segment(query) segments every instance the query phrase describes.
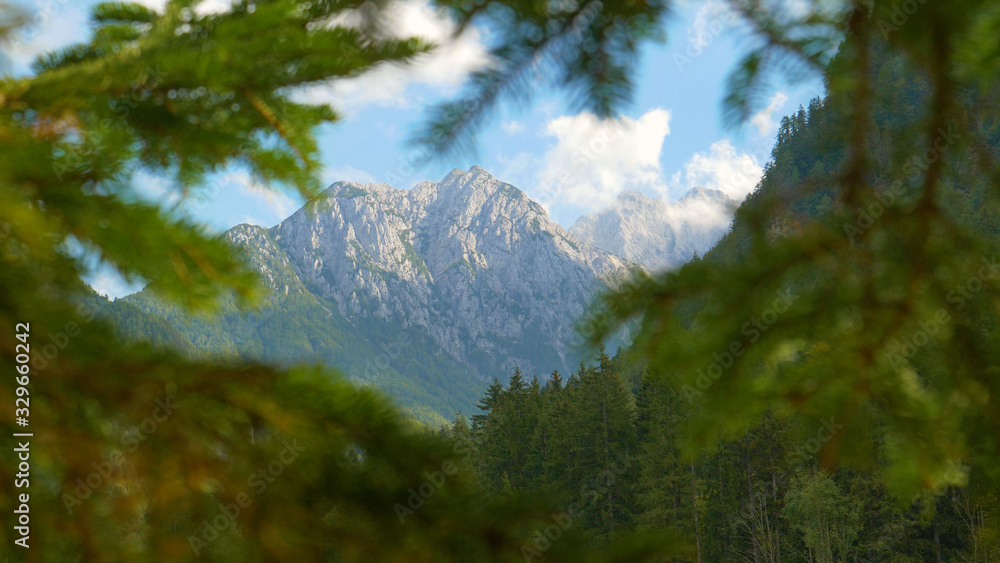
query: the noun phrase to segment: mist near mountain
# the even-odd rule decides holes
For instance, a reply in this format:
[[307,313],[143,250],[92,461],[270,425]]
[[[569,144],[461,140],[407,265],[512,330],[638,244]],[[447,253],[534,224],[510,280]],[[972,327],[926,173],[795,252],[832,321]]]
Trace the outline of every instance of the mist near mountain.
[[695,187],[676,202],[670,202],[633,191],[622,191],[613,206],[599,212],[581,217],[568,231],[584,242],[655,271],[678,268],[697,254],[704,254],[728,231],[732,216],[738,203],[722,191]]

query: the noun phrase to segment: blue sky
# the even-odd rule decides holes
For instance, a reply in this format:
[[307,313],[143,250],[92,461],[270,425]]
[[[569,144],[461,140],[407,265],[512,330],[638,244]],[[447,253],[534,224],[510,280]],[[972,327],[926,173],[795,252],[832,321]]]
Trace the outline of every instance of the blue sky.
[[[450,40],[453,27],[423,0],[399,0],[393,16],[400,34],[423,36],[442,44],[436,51],[410,68],[382,68],[353,80],[318,86],[298,94],[304,100],[331,103],[345,118],[318,131],[325,168],[322,181],[386,182],[405,189],[422,180],[440,180],[449,170],[479,164],[502,180],[512,183],[545,206],[555,221],[568,228],[579,216],[614,204],[615,195],[626,188],[674,200],[696,185],[725,191],[739,200],[754,187],[768,158],[779,118],[821,93],[819,78],[793,85],[776,80],[754,119],[738,128],[725,128],[722,108],[726,77],[754,39],[737,17],[726,11],[722,0],[682,1],[667,29],[667,44],[648,46],[643,53],[636,98],[617,120],[602,121],[565,103],[560,92],[539,91],[530,107],[503,106],[478,139],[478,155],[454,160],[437,160],[416,169],[409,164],[416,153],[405,141],[424,117],[423,109],[456,93],[468,71],[487,62],[485,47],[490,38],[483,29],[471,29],[456,40]],[[202,199],[182,203],[187,213],[219,232],[242,222],[274,226],[302,203],[292,196],[268,191],[238,169],[211,178]],[[23,74],[34,54],[87,39],[87,13],[96,1],[44,0],[30,5],[36,13],[36,29],[6,50],[5,72]],[[135,290],[101,268],[89,280],[101,292],[116,297]],[[164,179],[140,175],[135,182],[149,197],[170,199],[169,185]],[[200,10],[225,10],[228,0],[204,0]],[[164,0],[142,0],[144,4],[161,9]]]

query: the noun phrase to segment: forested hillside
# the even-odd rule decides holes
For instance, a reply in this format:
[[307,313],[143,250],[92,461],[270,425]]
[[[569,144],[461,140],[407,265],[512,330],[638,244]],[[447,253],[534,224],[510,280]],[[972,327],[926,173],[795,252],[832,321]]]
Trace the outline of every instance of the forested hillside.
[[[837,439],[843,430],[842,421],[831,417],[814,426],[797,417],[771,413],[741,436],[688,459],[682,449],[685,420],[698,404],[641,362],[629,361],[623,350],[612,359],[602,350],[593,363],[565,377],[555,371],[546,382],[515,372],[506,387],[495,381],[481,401],[478,412],[470,417],[461,414],[442,432],[468,451],[466,466],[490,494],[533,493],[554,494],[559,500],[554,522],[575,522],[597,540],[630,530],[678,534],[685,542],[689,561],[988,561],[1000,556],[1000,539],[984,524],[998,517],[996,493],[940,486],[921,497],[901,500],[889,494],[877,469],[824,471],[817,456],[821,444]],[[535,530],[525,552],[530,559],[558,538],[550,529]]]
[[253,361],[282,366],[304,364],[326,364],[344,370],[356,385],[375,387],[391,395],[404,413],[422,422],[433,424],[446,420],[443,414],[472,404],[483,385],[448,357],[433,353],[435,345],[417,329],[405,329],[378,322],[352,324],[338,314],[336,306],[312,294],[301,293],[289,295],[272,295],[257,307],[240,306],[232,297],[222,298],[213,314],[188,314],[147,294],[139,294],[110,302],[95,296],[98,307],[114,325],[122,337],[134,342],[145,342],[158,349],[179,351],[189,358],[235,365]]
[[[824,263],[802,266],[778,294],[760,288],[773,307],[744,323],[731,344],[712,353],[692,337],[705,321],[703,309],[725,316],[716,303],[688,299],[652,343],[646,339],[610,358],[602,350],[594,362],[565,378],[555,373],[545,383],[516,374],[506,388],[494,383],[470,422],[459,416],[444,433],[477,446],[471,464],[489,491],[555,491],[596,539],[624,529],[674,530],[688,541],[691,561],[992,561],[1000,557],[996,467],[978,461],[982,452],[995,451],[995,435],[987,431],[962,454],[958,445],[937,479],[923,482],[923,492],[913,495],[899,484],[920,474],[920,469],[892,467],[905,436],[892,432],[886,401],[861,401],[852,419],[807,408],[820,384],[832,384],[839,375],[830,368],[845,340],[816,339],[811,328],[784,335],[788,343],[780,353],[756,356],[743,390],[727,379],[735,360],[769,337],[768,329],[823,277]],[[761,184],[738,211],[731,231],[712,251],[677,274],[680,280],[695,267],[701,273],[753,259],[752,249],[816,227],[830,229],[857,246],[881,243],[862,236],[889,211],[919,214],[919,177],[952,143],[947,125],[936,139],[914,138],[901,147],[890,142],[917,125],[918,108],[928,103],[931,90],[925,77],[908,71],[905,59],[875,48],[871,71],[876,102],[873,128],[866,134],[875,171],[876,199],[848,204],[837,179],[848,163],[842,140],[849,135],[847,99],[819,98],[782,120],[776,144]],[[886,336],[890,362],[915,394],[924,385],[934,389],[951,377],[947,354],[962,354],[962,329],[950,327],[955,310],[973,311],[986,346],[993,347],[991,305],[981,294],[984,282],[998,274],[995,258],[988,255],[971,269],[980,276],[946,294],[950,308],[923,321],[923,332]],[[968,153],[943,170],[939,201],[951,220],[984,238],[998,241],[996,205],[989,199],[990,179],[975,173],[976,154]],[[982,149],[996,154],[1000,141],[994,90],[967,88],[958,97],[990,144]],[[655,353],[651,362],[634,358],[661,341],[680,351],[689,346],[696,370],[683,372]],[[784,406],[746,411],[745,395],[794,374],[795,384],[775,391]],[[707,419],[705,413],[723,410],[722,404],[732,404],[729,420]],[[553,539],[541,531],[534,538],[539,551]],[[890,182],[900,164],[906,181]],[[843,335],[851,335],[851,318],[844,318]],[[928,408],[914,397],[910,409]],[[914,415],[912,431],[923,435]]]

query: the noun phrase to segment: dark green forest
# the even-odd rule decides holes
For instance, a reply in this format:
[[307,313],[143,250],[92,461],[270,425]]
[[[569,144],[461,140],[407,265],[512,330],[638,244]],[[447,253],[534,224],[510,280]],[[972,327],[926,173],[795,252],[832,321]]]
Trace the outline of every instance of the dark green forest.
[[[554,371],[544,383],[516,372],[505,386],[495,380],[470,418],[462,414],[439,432],[453,440],[460,460],[490,495],[545,493],[559,499],[548,526],[537,528],[522,548],[527,560],[540,559],[569,523],[583,527],[596,542],[631,529],[675,534],[685,542],[688,561],[990,561],[1000,556],[1000,538],[984,523],[997,518],[995,493],[979,494],[966,488],[939,485],[918,496],[901,500],[888,492],[876,466],[868,470],[827,470],[818,459],[820,445],[838,439],[844,424],[831,417],[814,426],[797,417],[770,414],[739,437],[687,458],[681,445],[686,419],[699,403],[622,349],[613,359],[602,350],[593,363],[566,377]],[[955,466],[956,473],[969,469]]]

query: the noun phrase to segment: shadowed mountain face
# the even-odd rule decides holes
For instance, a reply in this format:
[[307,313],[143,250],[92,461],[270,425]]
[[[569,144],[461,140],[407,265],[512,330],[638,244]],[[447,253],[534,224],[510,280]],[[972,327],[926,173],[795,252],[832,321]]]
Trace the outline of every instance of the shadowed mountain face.
[[236,226],[223,236],[240,248],[272,293],[262,309],[247,316],[229,304],[217,319],[190,318],[160,303],[147,290],[126,299],[141,309],[165,317],[203,353],[284,362],[320,361],[341,369],[355,380],[385,388],[404,404],[449,417],[458,409],[470,410],[484,383],[494,376],[503,378],[518,367],[528,374],[548,374],[552,369],[569,370],[580,362],[574,325],[593,296],[622,279],[633,265],[610,253],[581,242],[549,219],[545,211],[518,189],[495,178],[477,166],[466,172],[455,170],[438,183],[424,182],[407,191],[380,184],[337,183],[283,222],[270,229],[248,225]]
[[737,203],[721,191],[695,187],[676,202],[669,203],[664,200],[629,191],[621,192],[615,205],[606,210],[580,218],[569,230],[575,237],[595,247],[640,264],[651,270],[674,269],[689,261],[695,253],[705,254],[727,231]]

